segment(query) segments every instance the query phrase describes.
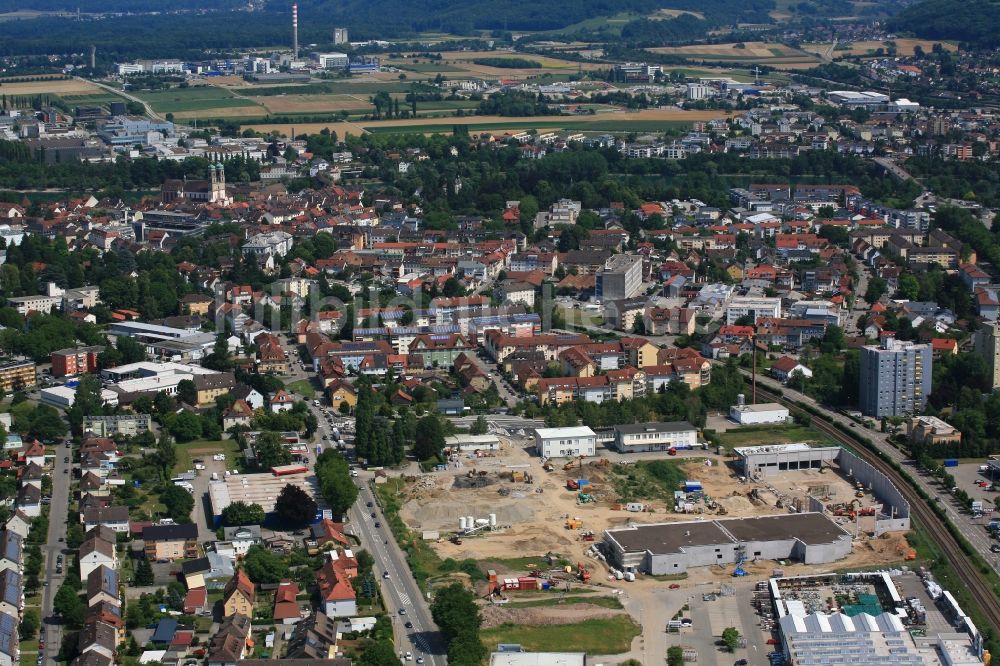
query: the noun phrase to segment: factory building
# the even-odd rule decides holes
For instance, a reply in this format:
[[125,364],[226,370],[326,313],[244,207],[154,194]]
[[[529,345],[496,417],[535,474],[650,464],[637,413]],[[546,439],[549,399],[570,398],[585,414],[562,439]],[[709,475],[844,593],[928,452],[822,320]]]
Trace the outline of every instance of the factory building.
[[852,535],[822,513],[800,513],[750,518],[645,524],[605,530],[603,545],[610,564],[620,569],[658,575],[685,573],[689,567],[735,564],[746,561],[791,559],[808,564],[824,564],[838,561],[851,553]]
[[788,422],[790,415],[789,409],[777,403],[763,403],[746,405],[744,395],[740,394],[736,405],[730,406],[730,419],[741,425],[780,424]]

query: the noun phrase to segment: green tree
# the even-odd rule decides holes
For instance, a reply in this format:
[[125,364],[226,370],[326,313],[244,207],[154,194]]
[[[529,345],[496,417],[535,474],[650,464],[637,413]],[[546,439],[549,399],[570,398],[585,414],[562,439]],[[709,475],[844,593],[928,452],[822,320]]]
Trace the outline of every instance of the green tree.
[[488,433],[488,425],[484,415],[479,415],[476,420],[472,425],[469,431],[471,435],[483,435]]
[[165,419],[165,425],[172,436],[179,442],[188,442],[199,438],[202,434],[202,422],[200,417],[196,414],[192,412],[184,410]]
[[335,514],[344,515],[357,499],[358,489],[351,478],[348,461],[335,449],[327,449],[317,458],[315,469],[320,491],[327,503]]
[[33,437],[37,438],[43,441],[54,441],[66,435],[68,431],[68,427],[58,412],[54,408],[43,404],[36,406],[31,416],[29,434]]
[[189,405],[193,406],[197,405],[197,390],[193,381],[185,379],[177,383],[177,394],[178,398]]
[[26,608],[22,613],[20,625],[19,626],[20,640],[32,640],[35,636],[40,626],[40,616],[39,611],[35,608]]
[[275,466],[285,465],[291,463],[291,453],[284,445],[279,434],[275,432],[263,432],[257,438],[253,445],[256,464],[259,469],[268,470]]
[[919,297],[920,284],[916,277],[909,273],[904,273],[899,276],[898,283],[898,288],[896,294],[896,298],[907,300],[917,300]]
[[134,582],[135,586],[140,587],[150,586],[154,584],[154,574],[150,562],[144,558],[139,560],[135,570]]
[[275,504],[275,513],[279,522],[283,525],[293,528],[302,527],[315,521],[318,506],[314,499],[298,486],[287,484],[280,493]]
[[195,506],[195,502],[191,493],[179,486],[170,484],[159,494],[160,501],[165,505],[167,515],[178,523],[187,523],[191,522],[191,513]]
[[683,657],[684,653],[683,648],[675,645],[668,648],[667,653],[667,666],[684,666],[684,661]]
[[260,525],[264,523],[265,519],[265,513],[263,509],[259,504],[238,501],[232,503],[223,510],[221,516],[222,523],[226,526]]
[[258,584],[277,583],[288,576],[289,568],[283,557],[260,546],[254,546],[250,547],[243,561],[243,570],[252,581]]
[[[83,625],[86,609],[86,605],[77,590],[70,581],[76,578],[70,575],[60,587],[55,596],[53,603],[53,608],[56,614],[62,618],[63,623],[72,628],[78,628]],[[79,580],[74,581],[79,585]]]
[[418,460],[427,460],[437,457],[439,458],[444,447],[444,436],[441,422],[437,415],[431,414],[424,417],[418,421],[414,441],[414,453]]
[[726,627],[722,633],[722,640],[726,648],[729,652],[734,653],[738,647],[740,636],[739,631],[733,627]]
[[468,590],[460,583],[456,582],[438,591],[431,606],[432,617],[440,628],[448,644],[448,664],[460,666],[477,666],[484,661],[488,653],[480,638],[481,618],[474,594]]

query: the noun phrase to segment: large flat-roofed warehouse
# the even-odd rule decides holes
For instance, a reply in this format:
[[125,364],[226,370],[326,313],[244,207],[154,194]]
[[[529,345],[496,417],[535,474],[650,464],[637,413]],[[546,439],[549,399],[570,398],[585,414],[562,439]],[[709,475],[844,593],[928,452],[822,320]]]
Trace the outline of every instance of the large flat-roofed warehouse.
[[852,551],[852,535],[820,512],[737,519],[646,524],[606,530],[604,534],[605,552],[613,565],[626,571],[637,571],[655,575],[682,573],[690,567],[732,564],[741,561],[794,559],[809,564],[829,563],[844,558]]
[[278,475],[272,473],[234,474],[220,480],[209,482],[209,493],[214,519],[219,522],[223,510],[234,502],[255,503],[260,505],[266,514],[274,514],[276,500],[285,486],[290,484],[299,487],[315,500],[320,510],[326,505],[318,491],[318,484],[316,476],[311,471]]
[[803,442],[734,448],[734,453],[738,457],[741,469],[747,476],[753,478],[775,474],[780,472],[811,469],[820,469],[824,466],[836,461],[841,451],[840,447],[811,447]]

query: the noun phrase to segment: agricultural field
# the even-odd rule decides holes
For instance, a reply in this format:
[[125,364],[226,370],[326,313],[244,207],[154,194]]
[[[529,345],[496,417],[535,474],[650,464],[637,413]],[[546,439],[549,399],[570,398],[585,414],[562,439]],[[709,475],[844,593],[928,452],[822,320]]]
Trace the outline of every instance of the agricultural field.
[[9,95],[36,95],[40,94],[79,95],[104,94],[106,90],[88,81],[76,79],[54,79],[39,81],[20,82],[16,81],[6,81],[0,78],[0,92]]
[[[835,46],[833,53],[834,58],[841,56],[863,56],[874,55],[878,48],[887,49],[885,41],[859,41],[857,42],[846,42]],[[897,48],[897,53],[902,56],[909,56],[913,54],[915,46],[920,46],[925,52],[930,53],[935,43],[941,43],[946,50],[953,52],[958,50],[957,44],[949,42],[936,42],[932,40],[899,38],[894,40]],[[819,54],[826,54],[831,46],[831,42],[802,44],[802,51]]]
[[217,86],[206,85],[184,88],[174,88],[158,91],[139,91],[133,94],[149,103],[157,113],[199,112],[210,110],[225,110],[242,107],[258,107],[254,101],[234,95],[231,91]]
[[[316,133],[325,128],[338,132],[339,137],[345,134],[359,135],[368,132],[408,132],[429,133],[439,131],[450,131],[454,125],[466,126],[470,131],[483,130],[572,129],[576,131],[608,132],[653,131],[670,127],[687,126],[696,121],[706,121],[726,116],[720,111],[689,111],[678,109],[649,109],[633,113],[610,113],[591,116],[557,116],[523,117],[479,116],[398,119],[352,123],[295,123],[294,127],[296,132]],[[243,127],[266,133],[276,131],[280,134],[288,134],[294,125],[287,123],[249,123]]]
[[674,47],[655,47],[647,50],[660,54],[675,55],[697,60],[724,61],[739,63],[769,65],[780,68],[791,66],[813,66],[819,62],[816,55],[778,43],[749,42],[739,43],[702,44]]

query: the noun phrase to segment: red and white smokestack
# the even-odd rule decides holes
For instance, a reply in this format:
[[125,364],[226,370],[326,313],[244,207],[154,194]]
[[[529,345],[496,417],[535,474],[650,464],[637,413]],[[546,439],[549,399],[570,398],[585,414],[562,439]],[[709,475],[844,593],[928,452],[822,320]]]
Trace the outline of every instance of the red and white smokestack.
[[293,58],[298,60],[298,16],[297,3],[293,3],[292,8],[293,32]]

